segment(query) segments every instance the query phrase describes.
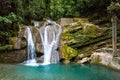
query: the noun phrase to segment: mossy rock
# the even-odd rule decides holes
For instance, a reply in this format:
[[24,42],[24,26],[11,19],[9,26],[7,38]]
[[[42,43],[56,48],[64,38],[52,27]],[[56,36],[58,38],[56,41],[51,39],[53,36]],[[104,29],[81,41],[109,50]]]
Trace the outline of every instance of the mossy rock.
[[13,47],[13,45],[7,45],[3,46],[0,46],[0,51],[11,50]]
[[88,36],[91,37],[96,37],[102,34],[100,33],[102,32],[100,28],[97,26],[92,24],[88,24],[86,25],[85,25],[83,30],[83,34]]
[[91,58],[91,62],[89,63],[94,64],[96,64],[101,62],[101,59],[99,55],[95,56],[92,55]]
[[62,43],[62,44],[71,46],[71,47],[76,49],[78,46],[82,46],[91,44],[96,43],[103,40],[110,38],[112,36],[107,35],[110,34],[110,29],[106,28],[100,28],[100,27],[89,22],[87,22],[87,19],[78,19],[74,21],[78,21],[79,22],[75,22],[65,26],[63,26],[63,32],[61,37]]
[[10,47],[7,45],[3,46],[0,46],[0,51],[6,50]]
[[[62,26],[63,30],[63,32],[61,36],[61,44],[65,46],[62,46],[61,51],[62,57],[67,60],[72,61],[76,61],[80,59],[82,59],[80,56],[79,58],[80,54],[84,54],[83,55],[83,59],[85,57],[90,57],[93,53],[99,46],[96,45],[106,40],[111,39],[111,34],[110,36],[111,29],[109,28],[104,27],[100,27],[96,25],[89,22],[88,19],[74,18],[73,21],[75,22],[65,25],[66,26]],[[99,58],[95,60],[95,61],[99,61]],[[102,46],[105,45],[104,43]],[[101,48],[101,45],[100,46]]]
[[79,22],[84,23],[85,22],[89,22],[88,19],[89,18],[73,18],[73,22]]
[[103,29],[102,29],[96,25],[92,24],[87,22],[87,19],[81,19],[77,18],[74,20],[79,22],[75,22],[65,26],[63,26],[63,30],[62,37],[61,36],[63,43],[67,44],[66,43],[68,44],[66,45],[70,45],[72,42],[73,44],[76,43],[83,44],[90,41],[91,38],[95,38],[102,35],[103,31]]
[[73,22],[78,22],[80,18],[73,18]]
[[65,45],[61,47],[61,53],[63,58],[67,60],[71,60],[72,58],[77,56],[78,54],[78,52],[74,49],[66,45]]
[[17,41],[17,37],[10,37],[9,40],[9,44],[11,45],[15,45]]

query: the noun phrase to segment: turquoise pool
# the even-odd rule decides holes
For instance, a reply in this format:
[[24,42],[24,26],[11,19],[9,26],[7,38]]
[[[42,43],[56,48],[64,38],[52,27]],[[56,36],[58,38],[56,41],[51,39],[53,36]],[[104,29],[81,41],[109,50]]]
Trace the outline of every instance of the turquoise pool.
[[68,64],[64,64],[60,63],[58,64],[54,64],[42,66],[44,65],[42,65],[35,67],[26,66],[22,65],[16,65],[4,64],[0,64],[0,80],[120,80],[120,72],[117,72],[113,70],[102,66],[94,65],[87,64],[87,65]]

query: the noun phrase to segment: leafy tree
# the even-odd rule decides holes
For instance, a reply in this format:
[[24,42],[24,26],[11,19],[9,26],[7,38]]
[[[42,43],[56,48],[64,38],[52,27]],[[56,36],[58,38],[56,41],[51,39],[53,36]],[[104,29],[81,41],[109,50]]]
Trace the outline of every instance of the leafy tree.
[[[70,18],[75,17],[92,16],[94,17],[94,15],[96,19],[98,19],[104,16],[108,16],[107,13],[107,6],[109,6],[108,9],[110,11],[114,12],[115,16],[116,14],[119,19],[120,17],[120,10],[118,8],[120,1],[120,0],[4,0],[0,0],[0,21],[1,27],[6,24],[6,26],[14,26],[22,21],[23,24],[30,24],[31,20],[40,20],[49,19],[49,18],[53,20],[57,20],[63,17],[68,17]],[[16,19],[10,19],[10,17],[5,17],[9,15],[11,15],[12,18],[16,17]],[[111,6],[115,3],[116,7],[118,7],[114,9],[115,8]],[[111,1],[114,2],[114,3],[111,3],[110,7],[109,5],[110,3]],[[11,12],[15,13],[13,15],[15,16],[12,16]],[[17,16],[21,17],[20,20]],[[14,28],[11,28],[11,30],[14,30]],[[11,23],[6,23],[8,22],[13,22]]]
[[111,3],[107,8],[107,9],[111,15],[116,15],[119,19],[120,17],[119,13],[120,11],[120,2],[116,1],[118,2],[111,2]]
[[56,20],[60,18],[61,17],[63,17],[64,11],[62,4],[62,0],[60,1],[61,0],[54,1],[56,0],[51,0],[50,7],[50,18],[54,20]]
[[[113,0],[110,5],[110,6],[107,7],[107,8],[109,12],[112,16],[111,18],[112,26],[112,36],[113,50],[113,54],[114,56],[118,56],[117,53],[117,25],[119,24],[117,24],[119,16],[119,14],[118,14],[120,11],[120,5],[119,1],[115,0]],[[119,28],[118,27],[118,29],[119,29]]]
[[0,0],[0,16],[4,16],[9,14],[10,13],[12,8],[11,7],[11,0]]

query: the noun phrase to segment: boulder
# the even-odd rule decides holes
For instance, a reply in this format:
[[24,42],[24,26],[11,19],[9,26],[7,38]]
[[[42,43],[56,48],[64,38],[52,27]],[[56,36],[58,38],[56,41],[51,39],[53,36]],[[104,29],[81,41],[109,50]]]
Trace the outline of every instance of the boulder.
[[66,64],[70,63],[70,61],[68,60],[64,60],[63,63]]
[[106,52],[96,52],[92,54],[91,57],[91,63],[94,64],[101,64],[106,66],[109,67],[120,70],[120,57],[112,57],[114,56],[110,53]]
[[0,51],[0,63],[20,63],[26,60],[27,60],[27,53],[26,49],[22,49],[20,50],[10,50]]
[[71,18],[61,18],[60,21],[60,25],[62,26],[67,25],[73,22],[73,19]]
[[86,58],[82,58],[82,60],[78,60],[77,62],[78,64],[82,64],[86,63],[90,61],[90,57],[84,57]]

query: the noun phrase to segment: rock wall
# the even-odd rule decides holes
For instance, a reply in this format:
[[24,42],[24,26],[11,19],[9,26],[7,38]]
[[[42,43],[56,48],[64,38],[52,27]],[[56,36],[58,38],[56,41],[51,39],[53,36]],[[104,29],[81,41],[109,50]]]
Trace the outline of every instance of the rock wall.
[[26,60],[27,60],[27,52],[25,47],[24,49],[16,50],[10,50],[0,51],[0,63],[20,63]]
[[[111,40],[111,36],[110,34],[111,30],[110,28],[100,27],[96,25],[95,25],[88,21],[88,19],[84,18],[72,18],[73,22],[63,26],[62,25],[63,31],[61,38],[61,49],[63,49],[63,50],[61,50],[62,59],[65,59],[65,62],[67,59],[67,62],[74,61],[72,62],[80,63],[80,64],[85,62],[89,62],[90,61],[90,57],[96,49],[100,48],[102,46],[106,45],[109,41],[110,38]],[[67,49],[65,50],[64,51],[64,47]],[[66,47],[64,46],[66,46],[68,47]],[[69,59],[68,57],[69,55]]]
[[[25,35],[25,30],[27,26],[23,26],[21,27],[20,28],[19,33],[17,37],[11,37],[9,40],[9,45],[1,46],[0,49],[0,63],[20,63],[26,60],[27,60],[27,35]],[[37,29],[33,26],[30,27],[32,32],[33,38],[35,44],[37,56],[39,56],[43,55],[42,52],[43,54],[43,50],[40,38],[40,35]]]
[[73,19],[71,18],[61,18],[60,21],[60,25],[63,26],[67,25],[71,23],[73,23]]
[[110,52],[96,52],[91,55],[91,63],[94,64],[99,64],[104,65],[108,67],[120,70],[120,57],[113,57],[113,56],[112,52],[108,51]]

